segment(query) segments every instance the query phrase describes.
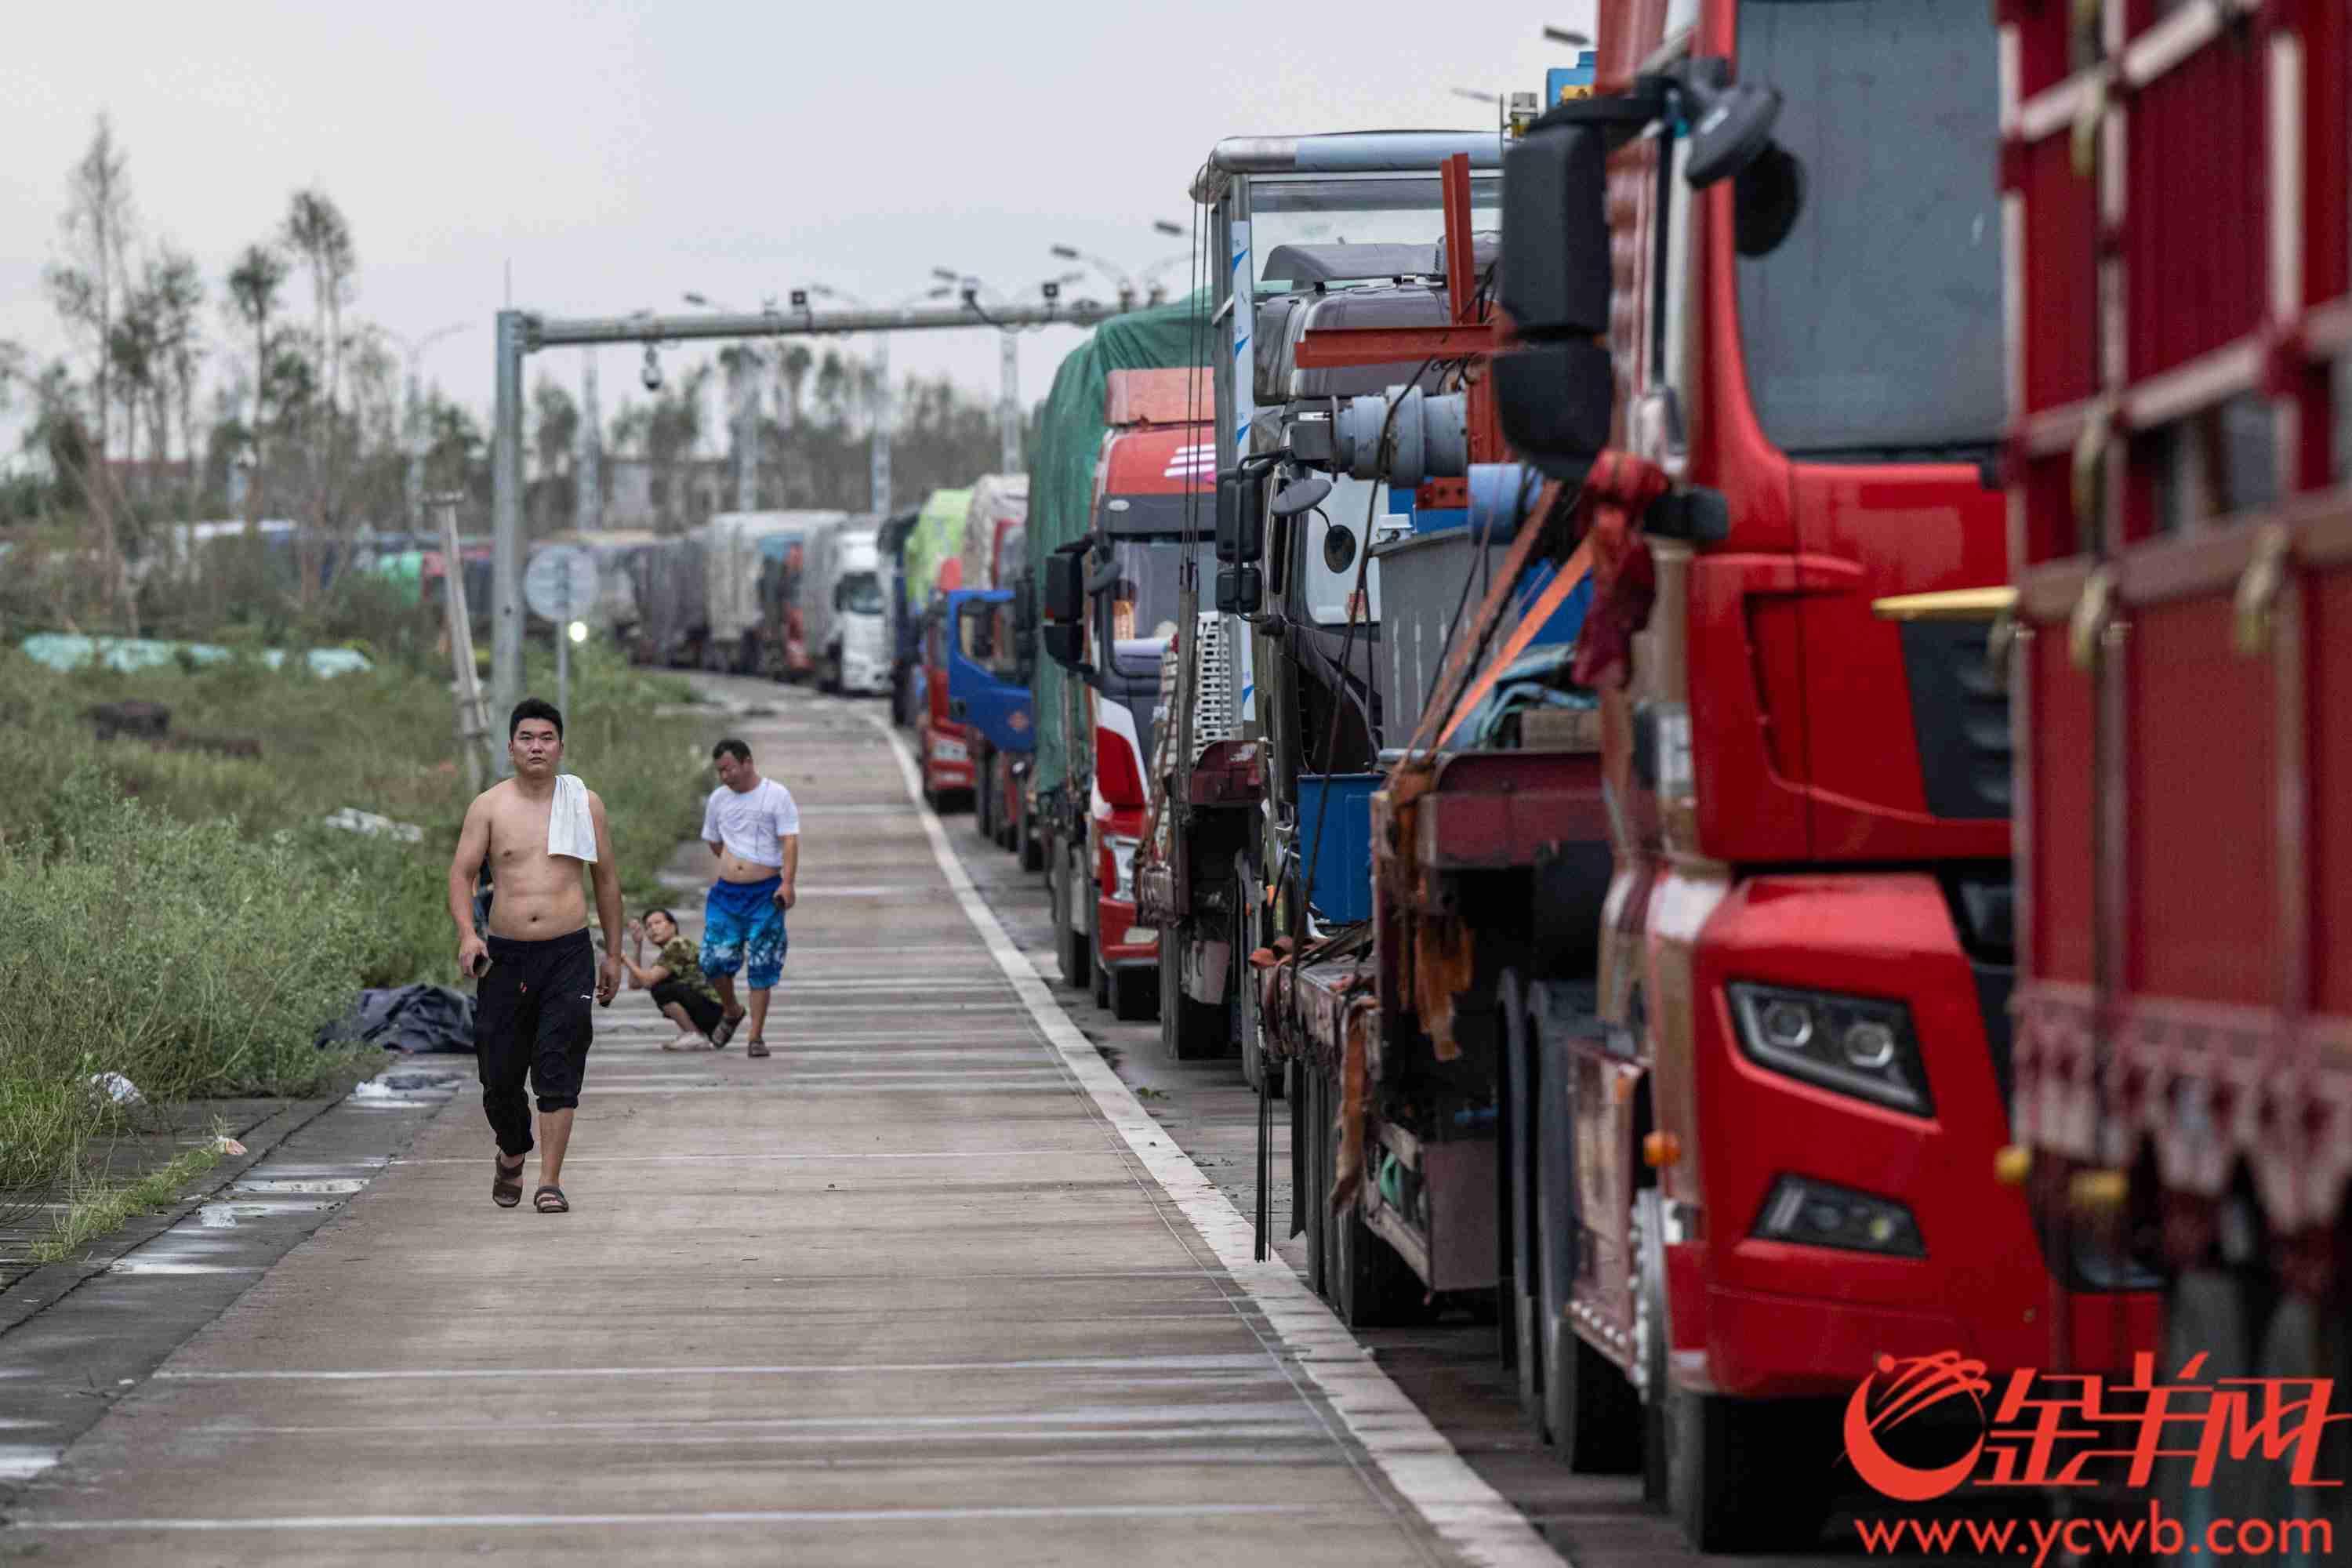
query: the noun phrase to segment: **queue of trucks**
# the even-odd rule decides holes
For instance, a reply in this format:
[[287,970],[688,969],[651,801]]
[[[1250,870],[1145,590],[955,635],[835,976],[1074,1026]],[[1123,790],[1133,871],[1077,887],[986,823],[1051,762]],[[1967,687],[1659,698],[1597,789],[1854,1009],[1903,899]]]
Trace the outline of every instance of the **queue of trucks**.
[[[1351,1326],[1489,1309],[1529,1423],[1572,1469],[1632,1472],[1703,1551],[1805,1542],[1839,1498],[1847,1403],[1891,1359],[1955,1352],[2001,1376],[2352,1378],[2352,961],[2347,725],[2336,713],[2352,480],[2352,31],[2340,6],[2091,5],[1639,0],[1604,8],[1597,46],[1492,132],[1359,132],[1220,141],[1191,183],[1203,241],[1192,298],[1109,319],[1065,361],[1039,416],[1027,474],[986,476],[894,519],[735,523],[660,544],[680,582],[636,581],[645,657],[751,668],[797,635],[832,685],[888,691],[934,806],[970,803],[977,829],[1046,879],[1061,980],[1119,1018],[1153,1018],[1171,1059],[1222,1058],[1289,1118],[1293,1215],[1312,1285]],[[2173,1517],[2347,1518],[2341,1489],[2298,1489],[2257,1458],[2210,1489],[2174,1454],[2153,1473]],[[719,574],[788,536],[795,614],[744,622]],[[2352,1477],[2352,1420],[2320,1430],[2324,1474]],[[2068,1491],[2064,1511],[2139,1507],[2110,1484]],[[831,529],[873,530],[867,555],[814,546]]]

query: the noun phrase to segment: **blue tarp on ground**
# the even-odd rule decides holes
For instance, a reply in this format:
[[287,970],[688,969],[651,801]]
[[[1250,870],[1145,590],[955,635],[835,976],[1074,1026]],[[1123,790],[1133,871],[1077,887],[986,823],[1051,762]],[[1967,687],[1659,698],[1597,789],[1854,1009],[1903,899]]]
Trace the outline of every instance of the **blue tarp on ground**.
[[[74,634],[39,634],[27,637],[20,647],[27,657],[62,673],[90,667],[94,662],[124,672],[175,665],[183,655],[199,664],[219,664],[241,658],[240,651],[215,645],[116,637],[95,638]],[[321,678],[372,669],[371,660],[352,649],[319,648],[302,655],[310,672]],[[283,649],[263,649],[249,652],[271,668],[281,668],[287,656]]]

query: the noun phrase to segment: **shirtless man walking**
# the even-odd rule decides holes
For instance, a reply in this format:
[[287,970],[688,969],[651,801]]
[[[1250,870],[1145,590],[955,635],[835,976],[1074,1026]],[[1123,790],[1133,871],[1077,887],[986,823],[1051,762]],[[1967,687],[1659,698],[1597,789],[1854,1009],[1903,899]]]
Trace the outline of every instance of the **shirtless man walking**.
[[772,989],[778,982],[787,945],[784,913],[793,906],[799,854],[797,806],[786,787],[758,773],[746,742],[731,738],[720,741],[711,754],[720,783],[708,798],[702,836],[718,863],[718,876],[707,896],[700,966],[717,984],[725,1008],[721,1021],[710,1038],[722,1047],[747,1011],[738,1004],[733,977],[740,968],[750,989],[748,1057],[768,1057],[764,1030]]
[[[525,1074],[537,1095],[541,1138],[541,1181],[533,1205],[541,1213],[569,1212],[559,1181],[593,1035],[591,999],[609,1006],[619,986],[622,909],[618,875],[601,798],[559,769],[563,749],[562,714],[543,700],[525,699],[509,716],[511,776],[477,796],[467,810],[448,878],[448,909],[458,933],[458,967],[478,981],[476,1041],[484,1109],[498,1142],[491,1195],[504,1208],[519,1204],[524,1159],[534,1146]],[[494,893],[487,942],[473,928],[473,891],[485,859],[492,868]],[[605,954],[600,968],[590,939],[581,873],[584,865],[592,876]]]

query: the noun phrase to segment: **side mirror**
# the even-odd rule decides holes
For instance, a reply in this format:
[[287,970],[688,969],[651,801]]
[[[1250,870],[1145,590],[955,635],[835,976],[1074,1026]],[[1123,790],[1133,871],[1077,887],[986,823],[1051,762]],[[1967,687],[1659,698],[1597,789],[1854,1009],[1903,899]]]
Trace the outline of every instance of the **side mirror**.
[[1263,599],[1263,573],[1256,565],[1222,566],[1217,574],[1216,607],[1220,613],[1238,615],[1254,614],[1260,608]]
[[1218,477],[1215,526],[1215,557],[1223,566],[1256,562],[1263,553],[1265,470],[1239,465]]
[[1086,601],[1084,541],[1056,551],[1046,558],[1041,610],[1047,622],[1076,623],[1082,618]]
[[1745,172],[1766,151],[1783,100],[1776,88],[1729,81],[1729,63],[1717,58],[1694,61],[1681,75],[1677,86],[1689,100],[1690,146],[1685,178],[1693,188],[1702,188]]
[[1046,623],[1040,630],[1040,640],[1046,657],[1061,667],[1076,671],[1083,669],[1084,642],[1084,626],[1076,621],[1058,621]]
[[1591,461],[1608,444],[1613,416],[1614,374],[1610,352],[1595,342],[1573,341],[1538,346],[1496,356],[1492,365],[1503,433],[1512,447],[1549,477],[1580,482]]
[[1596,336],[1609,331],[1612,265],[1605,201],[1605,139],[1600,127],[1570,122],[1535,131],[1512,145],[1505,155],[1499,301],[1522,336],[1531,340],[1565,335]]

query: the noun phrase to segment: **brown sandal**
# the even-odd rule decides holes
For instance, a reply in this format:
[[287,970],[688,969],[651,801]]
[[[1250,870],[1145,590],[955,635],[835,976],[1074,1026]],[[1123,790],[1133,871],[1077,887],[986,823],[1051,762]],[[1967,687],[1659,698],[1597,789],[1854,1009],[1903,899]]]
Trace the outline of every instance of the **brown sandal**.
[[511,1208],[520,1203],[521,1195],[521,1176],[528,1160],[519,1162],[510,1170],[494,1157],[494,1175],[492,1193],[493,1200],[499,1206]]
[[534,1205],[538,1212],[543,1214],[569,1212],[569,1204],[560,1187],[553,1185],[541,1185],[534,1194]]
[[737,1026],[749,1016],[747,1011],[730,1016],[723,1015],[719,1025],[709,1034],[714,1049],[724,1048],[731,1037]]

